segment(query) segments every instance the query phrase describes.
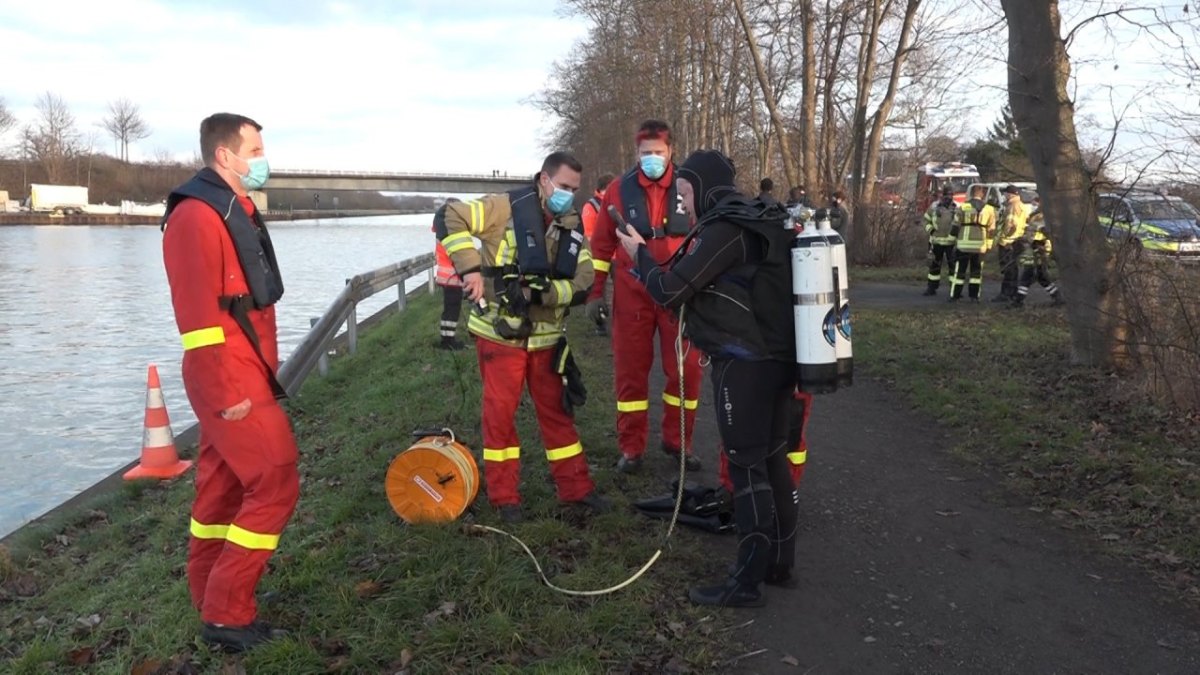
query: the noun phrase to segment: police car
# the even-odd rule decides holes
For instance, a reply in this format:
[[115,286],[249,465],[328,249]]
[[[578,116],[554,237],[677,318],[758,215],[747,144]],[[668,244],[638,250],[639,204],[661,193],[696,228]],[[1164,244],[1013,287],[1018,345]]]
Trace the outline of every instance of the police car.
[[1099,195],[1097,205],[1098,220],[1110,241],[1117,243],[1130,243],[1146,253],[1200,261],[1200,213],[1180,197],[1168,195],[1164,191],[1156,192],[1131,191],[1123,194],[1110,193]]

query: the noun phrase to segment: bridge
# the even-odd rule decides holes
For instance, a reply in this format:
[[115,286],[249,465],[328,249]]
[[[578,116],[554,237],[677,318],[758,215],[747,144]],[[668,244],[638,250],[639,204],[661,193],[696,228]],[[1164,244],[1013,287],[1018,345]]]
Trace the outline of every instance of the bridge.
[[289,189],[319,191],[356,191],[438,193],[476,193],[481,194],[499,192],[517,188],[530,183],[532,175],[449,174],[440,173],[341,171],[299,169],[294,170],[272,169],[267,190]]

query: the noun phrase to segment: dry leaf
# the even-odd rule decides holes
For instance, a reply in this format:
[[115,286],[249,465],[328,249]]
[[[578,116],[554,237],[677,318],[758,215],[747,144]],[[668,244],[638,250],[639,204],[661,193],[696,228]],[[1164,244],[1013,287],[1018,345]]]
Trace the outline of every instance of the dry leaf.
[[1121,536],[1117,534],[1104,534],[1101,538],[1106,541],[1119,541],[1121,538]]
[[937,515],[945,517],[952,517],[957,516],[962,514],[956,511],[934,511]]
[[789,655],[785,655],[781,660],[782,663],[795,667],[798,667],[800,664],[799,660],[793,656]]
[[92,663],[94,659],[94,649],[90,647],[83,647],[73,650],[68,653],[68,660],[72,665],[80,667]]
[[383,589],[382,585],[374,581],[369,580],[358,583],[355,587],[354,591],[357,597],[361,599],[367,599],[376,596],[381,593]]
[[130,671],[130,675],[154,675],[161,670],[163,663],[153,659],[149,659],[137,663],[133,665]]
[[413,654],[411,650],[407,648],[403,648],[401,652],[399,668],[403,669],[407,668],[411,663],[413,659]]

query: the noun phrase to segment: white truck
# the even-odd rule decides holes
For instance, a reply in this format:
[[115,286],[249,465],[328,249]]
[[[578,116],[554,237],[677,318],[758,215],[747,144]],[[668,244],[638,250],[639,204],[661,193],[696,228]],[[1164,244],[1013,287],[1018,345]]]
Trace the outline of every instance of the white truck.
[[30,184],[29,209],[34,212],[71,214],[83,213],[88,204],[88,187],[74,186]]

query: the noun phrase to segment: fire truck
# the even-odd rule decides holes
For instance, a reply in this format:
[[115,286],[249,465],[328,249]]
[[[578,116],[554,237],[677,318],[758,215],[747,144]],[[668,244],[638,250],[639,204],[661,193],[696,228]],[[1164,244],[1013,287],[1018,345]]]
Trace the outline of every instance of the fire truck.
[[917,168],[913,201],[916,214],[923,214],[932,203],[940,199],[943,188],[948,185],[953,189],[955,202],[961,203],[966,200],[968,186],[979,181],[980,175],[974,165],[960,162],[928,162]]

